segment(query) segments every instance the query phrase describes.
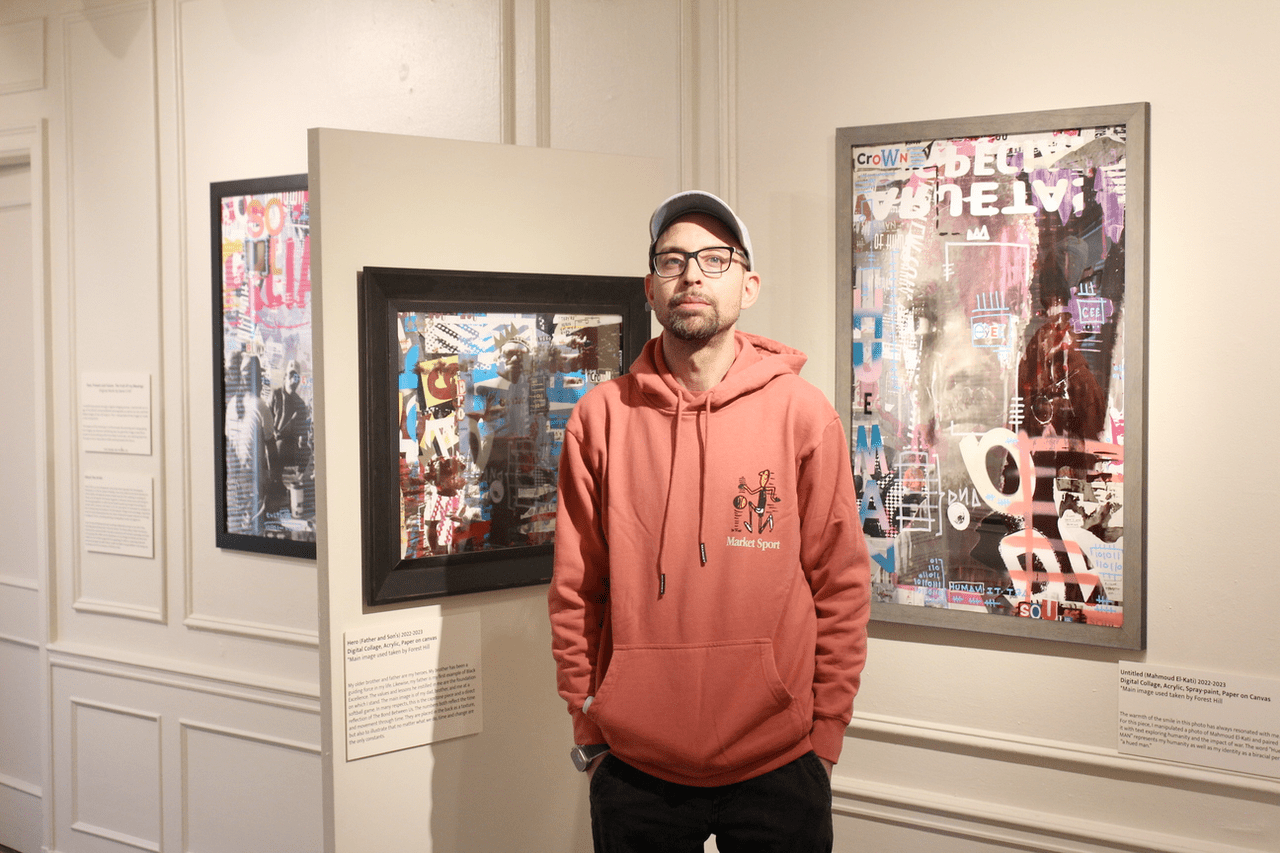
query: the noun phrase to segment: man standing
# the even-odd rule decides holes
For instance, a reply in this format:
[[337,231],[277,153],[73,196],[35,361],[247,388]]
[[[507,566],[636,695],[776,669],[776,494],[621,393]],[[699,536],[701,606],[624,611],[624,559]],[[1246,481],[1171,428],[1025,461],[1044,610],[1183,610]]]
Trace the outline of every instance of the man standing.
[[650,222],[650,271],[645,280],[646,295],[664,331],[648,343],[628,375],[594,389],[576,405],[566,431],[561,459],[554,575],[548,595],[558,684],[573,719],[575,765],[590,773],[593,836],[596,851],[666,850],[699,853],[712,832],[721,850],[831,851],[830,771],[839,756],[865,659],[870,568],[841,420],[823,395],[797,375],[806,356],[779,343],[735,330],[740,311],[755,302],[760,285],[747,228],[725,202],[707,192],[678,193],[659,205]]
[[272,390],[269,404],[274,426],[274,441],[271,468],[276,511],[288,506],[291,517],[300,517],[300,500],[289,498],[310,481],[313,455],[312,424],[309,406],[299,393],[301,385],[300,366],[296,360],[290,360],[287,364],[282,384]]

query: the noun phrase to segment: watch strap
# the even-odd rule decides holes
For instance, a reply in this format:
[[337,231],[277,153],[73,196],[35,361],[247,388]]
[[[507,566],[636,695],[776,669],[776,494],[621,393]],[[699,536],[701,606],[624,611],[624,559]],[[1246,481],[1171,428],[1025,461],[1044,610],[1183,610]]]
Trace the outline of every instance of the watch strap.
[[591,744],[587,745],[575,745],[570,751],[570,755],[576,769],[581,772],[585,772],[592,761],[599,756],[609,751],[610,747],[606,744]]

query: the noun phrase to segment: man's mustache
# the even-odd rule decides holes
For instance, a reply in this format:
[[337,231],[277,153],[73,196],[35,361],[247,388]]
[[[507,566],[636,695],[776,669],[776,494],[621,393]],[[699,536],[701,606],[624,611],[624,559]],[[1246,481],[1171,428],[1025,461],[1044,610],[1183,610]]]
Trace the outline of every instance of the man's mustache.
[[715,299],[709,294],[684,293],[675,295],[669,300],[668,305],[671,309],[687,302],[693,302],[704,303],[714,307],[718,307]]

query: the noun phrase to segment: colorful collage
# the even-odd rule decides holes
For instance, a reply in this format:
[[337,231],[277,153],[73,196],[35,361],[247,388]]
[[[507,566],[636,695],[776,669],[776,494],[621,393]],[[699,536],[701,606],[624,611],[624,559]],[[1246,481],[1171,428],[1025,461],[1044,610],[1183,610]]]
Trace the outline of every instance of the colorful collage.
[[1118,627],[1124,623],[1126,127],[1104,126],[1003,136],[929,139],[897,145],[853,146],[851,442],[863,525],[875,555],[873,594],[882,603]]
[[401,313],[396,316],[400,355],[398,382],[401,557],[406,559],[549,544],[554,534],[558,460],[565,427],[574,404],[592,387],[622,374],[621,316],[606,315],[479,313],[465,314]]
[[314,381],[312,361],[309,209],[307,190],[224,195],[220,203],[221,238],[220,252],[224,466],[225,478],[225,533],[246,537],[314,543],[316,536],[312,405]]

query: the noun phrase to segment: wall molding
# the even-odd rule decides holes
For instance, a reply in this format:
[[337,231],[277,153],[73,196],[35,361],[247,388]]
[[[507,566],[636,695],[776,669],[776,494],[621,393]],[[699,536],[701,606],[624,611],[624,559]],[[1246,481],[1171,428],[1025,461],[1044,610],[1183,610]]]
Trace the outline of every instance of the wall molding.
[[701,183],[698,168],[701,150],[701,136],[699,124],[700,106],[702,96],[699,72],[701,56],[697,0],[681,0],[679,11],[679,123],[678,138],[679,190],[693,188]]
[[183,773],[185,778],[187,774],[187,760],[186,749],[188,732],[194,731],[266,746],[278,747],[319,757],[321,752],[320,745],[287,739],[269,736],[256,732],[199,722],[182,718],[178,722],[182,733],[183,749]]
[[551,128],[552,71],[551,0],[534,0],[534,26],[535,87],[536,141],[537,147],[552,147]]
[[1100,770],[1110,776],[1145,776],[1155,785],[1189,782],[1280,796],[1280,780],[1248,774],[1120,753],[1114,750],[1034,737],[1020,737],[998,732],[910,720],[881,715],[856,713],[847,731],[849,735],[859,739],[915,746],[930,751],[976,755],[989,760],[1071,770],[1097,776]]
[[100,838],[104,840],[155,853],[159,853],[161,848],[158,842],[140,838],[83,821],[75,821],[69,827],[74,831]]
[[72,606],[76,612],[106,615],[160,624],[165,624],[164,613],[160,609],[80,596],[75,599]]
[[161,662],[144,660],[138,657],[126,658],[115,653],[111,658],[103,656],[99,650],[58,643],[49,648],[51,669],[85,673],[152,684],[186,692],[200,693],[316,715],[320,713],[319,685],[246,673],[232,673],[204,667],[197,670],[189,666],[180,672]]
[[1246,848],[1139,830],[1131,827],[1071,818],[1057,814],[878,783],[855,782],[837,777],[833,784],[833,815],[901,827],[905,831],[962,838],[1011,850],[1035,851],[1041,853],[1212,853],[1257,853],[1256,848]]
[[0,632],[0,641],[5,643],[38,651],[41,647],[40,642]]
[[[977,799],[841,775],[838,769],[833,779],[833,815],[898,827],[905,831],[957,837],[1006,849],[1068,853],[1244,853],[1252,849],[1145,830],[1132,827]],[[1126,779],[1154,787],[1210,786],[1237,790],[1243,795],[1280,795],[1280,780],[1124,754],[1112,750],[1039,738],[862,713],[856,713],[846,733],[849,738],[969,757],[975,760],[1034,766],[1052,773],[1071,773],[1099,778]]]
[[[713,190],[732,204],[737,194],[737,18],[738,8],[736,0],[714,0],[711,6],[715,17],[701,13],[706,3],[699,0],[680,0],[679,86],[678,177],[680,189],[700,188]],[[710,89],[709,79],[714,79],[714,91]]]
[[284,626],[190,613],[184,620],[184,625],[191,629],[284,643],[318,649],[319,643],[319,635],[317,630],[298,629]]
[[726,198],[736,203],[737,193],[737,113],[738,45],[737,0],[720,0],[718,7],[719,70],[718,75],[719,90],[718,109],[719,133],[718,140],[719,148],[718,163],[719,167],[718,184]]
[[7,575],[0,575],[0,586],[2,586],[34,592],[39,592],[39,584],[36,580]]
[[0,788],[4,788],[38,799],[42,799],[43,795],[43,791],[42,787],[6,774],[0,773]]

